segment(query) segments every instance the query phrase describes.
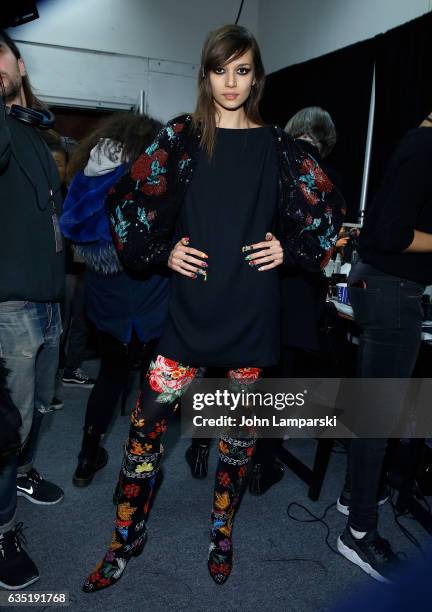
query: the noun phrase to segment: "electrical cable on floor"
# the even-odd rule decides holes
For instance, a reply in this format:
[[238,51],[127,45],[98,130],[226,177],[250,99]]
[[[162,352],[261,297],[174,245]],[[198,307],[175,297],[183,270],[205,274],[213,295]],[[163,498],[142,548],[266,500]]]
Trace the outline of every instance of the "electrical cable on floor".
[[[304,523],[309,523],[318,522],[324,525],[326,529],[327,533],[325,540],[325,542],[329,549],[335,554],[340,555],[340,553],[330,544],[329,540],[331,533],[330,528],[326,521],[324,520],[327,514],[330,509],[336,506],[336,502],[334,502],[325,508],[323,515],[320,517],[311,512],[308,508],[297,502],[291,502],[288,506],[286,511],[289,518],[296,521]],[[312,517],[311,519],[302,519],[294,516],[289,512],[294,505],[302,509]]]
[[[335,502],[326,507],[322,515],[323,516],[317,516],[305,506],[297,502],[291,502],[288,506],[286,511],[289,518],[298,522],[305,523],[309,523],[318,522],[324,525],[326,529],[326,535],[325,542],[328,548],[335,554],[340,555],[340,553],[330,544],[329,540],[331,533],[328,523],[324,520],[329,510],[336,506]],[[392,509],[395,522],[401,532],[408,540],[412,544],[424,555],[424,549],[416,538],[400,521],[400,517],[405,516],[404,514],[398,512],[393,499],[394,489],[390,489],[389,502]],[[291,514],[291,509],[294,505],[300,508],[313,518],[303,519],[297,517]],[[421,494],[426,505],[430,508],[429,504],[422,494]],[[293,560],[306,561],[306,559],[286,559],[289,561]],[[405,553],[399,553],[397,554],[402,555],[406,558]]]

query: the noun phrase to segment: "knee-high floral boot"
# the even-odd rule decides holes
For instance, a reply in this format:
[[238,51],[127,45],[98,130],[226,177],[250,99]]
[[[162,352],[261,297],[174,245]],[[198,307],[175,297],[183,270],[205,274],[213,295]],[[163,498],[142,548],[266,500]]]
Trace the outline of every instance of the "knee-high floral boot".
[[167,416],[176,410],[178,398],[182,395],[198,372],[197,368],[186,366],[158,355],[155,361],[151,362],[147,375],[148,384],[145,385],[131,415],[131,427],[125,449],[116,495],[118,501],[115,525],[111,544],[105,556],[85,582],[82,589],[86,592],[93,592],[110,586],[120,579],[128,562],[132,557],[140,554],[143,548],[146,534],[146,522],[150,507],[151,498],[154,491],[162,454],[161,435],[167,430]]
[[208,559],[208,568],[211,576],[217,584],[223,584],[228,578],[232,570],[233,554],[232,532],[234,517],[247,482],[248,465],[253,455],[255,443],[255,439],[235,439],[228,437],[222,437],[219,442],[219,459],[215,483],[213,508],[211,516],[212,524],[210,536],[211,540]]
[[110,586],[119,580],[132,556],[137,556],[143,551],[146,535],[146,522],[160,464],[162,453],[160,437],[167,427],[164,419],[153,423],[151,430],[144,433],[139,429],[140,419],[144,425],[144,420],[140,415],[139,401],[132,415],[132,424],[129,437],[126,443],[123,462],[119,478],[119,485],[116,490],[119,494],[115,524],[111,544],[105,556],[85,582],[82,589],[86,592],[94,592]]

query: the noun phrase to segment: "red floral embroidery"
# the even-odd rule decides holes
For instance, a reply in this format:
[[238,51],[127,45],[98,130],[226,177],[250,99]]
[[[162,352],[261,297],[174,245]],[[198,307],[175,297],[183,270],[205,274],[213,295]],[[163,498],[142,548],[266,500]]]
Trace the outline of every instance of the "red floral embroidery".
[[310,157],[306,157],[303,161],[300,168],[300,173],[303,174],[307,174],[313,171],[316,165]]
[[166,432],[167,430],[167,424],[166,420],[162,420],[159,424],[159,422],[156,423],[155,428],[155,432],[161,434]]
[[227,487],[230,485],[231,481],[231,480],[228,473],[226,472],[220,472],[217,477],[218,477],[218,480],[221,486]]
[[101,574],[97,571],[98,572],[93,572],[89,577],[89,581],[92,582],[98,582],[103,579],[102,578]]
[[163,149],[157,149],[151,156],[152,163],[155,160],[159,162],[160,166],[164,166],[168,158],[168,152]]
[[138,180],[143,180],[147,178],[151,173],[151,168],[152,158],[144,153],[139,157],[132,166],[130,174],[132,179],[135,181]]
[[310,204],[315,205],[319,202],[319,197],[317,196],[311,191],[309,189],[304,183],[300,183],[300,188],[304,196]]
[[242,478],[246,475],[247,471],[247,468],[245,466],[241,466],[239,469],[238,474],[240,478]]
[[163,194],[166,190],[166,177],[159,175],[157,183],[149,183],[145,182],[140,186],[140,190],[147,195],[154,196],[152,195],[158,196]]
[[210,566],[210,570],[212,574],[216,574],[220,573],[224,575],[229,575],[231,571],[231,567],[230,565],[225,563],[219,564],[211,563]]
[[134,484],[127,484],[124,489],[124,493],[127,498],[130,498],[138,496],[141,490],[139,486]]
[[131,167],[131,178],[134,180],[139,180],[144,183],[140,189],[149,195],[158,195],[166,190],[166,181],[164,176],[158,175],[158,182],[153,184],[149,184],[145,181],[152,175],[152,165],[156,160],[161,167],[165,165],[168,158],[168,153],[162,149],[157,149],[152,155],[142,154]]
[[168,389],[173,390],[179,390],[189,383],[193,379],[196,374],[197,369],[183,366],[177,362],[158,355],[156,361],[152,363],[151,367],[147,375],[151,389],[158,393],[162,393]]
[[234,370],[230,370],[227,376],[238,381],[245,384],[250,384],[256,381],[259,377],[261,372],[260,368],[255,368],[252,367],[248,368],[241,368]]
[[333,188],[333,184],[327,176],[320,167],[316,165],[312,172],[314,177],[316,186],[319,191],[327,193],[331,192]]
[[184,126],[184,123],[178,123],[173,126],[173,129],[175,133],[179,133],[183,130]]

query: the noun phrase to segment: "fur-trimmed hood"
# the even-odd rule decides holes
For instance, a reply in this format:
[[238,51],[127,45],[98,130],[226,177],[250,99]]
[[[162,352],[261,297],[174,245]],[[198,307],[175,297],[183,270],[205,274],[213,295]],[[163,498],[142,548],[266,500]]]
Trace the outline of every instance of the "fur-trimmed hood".
[[63,213],[60,219],[60,226],[63,233],[73,244],[74,251],[83,258],[87,266],[91,269],[102,274],[113,275],[123,270],[112,242],[108,217],[105,205],[106,196],[111,187],[119,180],[126,170],[126,165],[120,163],[120,156],[113,158],[104,154],[99,146],[94,148],[91,153],[89,161],[84,171],[78,172],[74,177],[69,187],[68,193],[64,203]]

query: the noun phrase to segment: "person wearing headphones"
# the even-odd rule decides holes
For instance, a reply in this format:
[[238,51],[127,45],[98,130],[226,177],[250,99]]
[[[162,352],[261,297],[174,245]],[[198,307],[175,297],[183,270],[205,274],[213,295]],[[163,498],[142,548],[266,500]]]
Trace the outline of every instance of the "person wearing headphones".
[[18,453],[8,454],[0,466],[0,586],[10,589],[22,589],[39,579],[38,568],[22,546],[22,523],[16,524],[17,494],[38,505],[50,505],[58,503],[63,497],[63,491],[56,485],[42,478],[33,465],[37,440],[43,415],[52,400],[58,361],[58,353],[61,328],[59,301],[63,293],[64,279],[64,255],[58,220],[61,210],[61,195],[59,174],[54,159],[37,129],[51,127],[54,117],[33,94],[24,63],[18,49],[6,32],[0,30],[0,198],[2,203],[0,221],[0,243],[3,247],[0,262],[0,352],[9,371],[7,383],[12,400],[20,412],[22,423],[19,432],[21,446]]

